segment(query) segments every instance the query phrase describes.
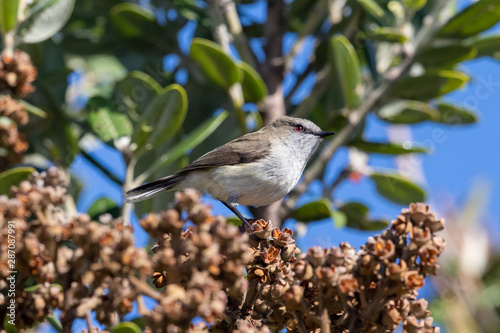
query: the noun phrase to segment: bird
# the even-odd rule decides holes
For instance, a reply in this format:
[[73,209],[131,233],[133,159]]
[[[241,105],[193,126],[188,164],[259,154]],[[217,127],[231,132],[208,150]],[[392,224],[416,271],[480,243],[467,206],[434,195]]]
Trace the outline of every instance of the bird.
[[239,204],[247,206],[265,206],[282,199],[296,186],[303,172],[308,161],[324,138],[334,134],[336,132],[324,131],[310,120],[286,116],[281,116],[268,125],[255,132],[248,133],[208,152],[173,174],[128,190],[124,195],[125,202],[132,203],[148,199],[166,191],[176,191],[188,188],[193,188],[221,202],[239,218],[247,228],[251,230],[249,222],[236,208]]

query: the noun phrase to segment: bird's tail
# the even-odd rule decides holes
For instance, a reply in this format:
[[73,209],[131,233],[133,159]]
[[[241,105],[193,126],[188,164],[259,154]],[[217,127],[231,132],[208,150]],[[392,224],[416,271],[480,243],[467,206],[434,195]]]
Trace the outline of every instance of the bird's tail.
[[149,183],[147,183],[142,185],[134,188],[128,191],[124,195],[124,200],[129,203],[141,201],[156,196],[162,192],[170,189],[185,178],[185,175],[175,174]]

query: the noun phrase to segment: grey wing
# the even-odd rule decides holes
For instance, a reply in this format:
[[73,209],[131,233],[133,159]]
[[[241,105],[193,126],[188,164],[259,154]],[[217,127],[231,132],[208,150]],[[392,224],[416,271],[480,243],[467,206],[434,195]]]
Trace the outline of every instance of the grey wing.
[[191,163],[177,172],[178,174],[187,171],[226,165],[233,165],[243,163],[249,163],[265,157],[268,154],[270,143],[262,143],[261,136],[256,134],[258,132],[252,132],[227,143],[207,153]]

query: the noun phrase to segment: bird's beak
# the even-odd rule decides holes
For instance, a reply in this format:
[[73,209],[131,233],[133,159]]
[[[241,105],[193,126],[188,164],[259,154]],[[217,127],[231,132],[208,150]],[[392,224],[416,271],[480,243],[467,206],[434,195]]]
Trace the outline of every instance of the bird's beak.
[[316,135],[322,138],[323,138],[336,134],[336,132],[328,131],[321,131],[323,132],[316,133]]

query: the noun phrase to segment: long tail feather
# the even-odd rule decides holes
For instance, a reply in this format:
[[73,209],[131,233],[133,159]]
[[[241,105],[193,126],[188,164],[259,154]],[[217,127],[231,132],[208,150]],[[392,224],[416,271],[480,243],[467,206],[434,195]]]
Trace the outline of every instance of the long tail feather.
[[185,175],[175,174],[149,183],[147,183],[132,189],[128,191],[124,194],[124,200],[129,203],[141,201],[156,196],[162,192],[170,189],[185,178]]

